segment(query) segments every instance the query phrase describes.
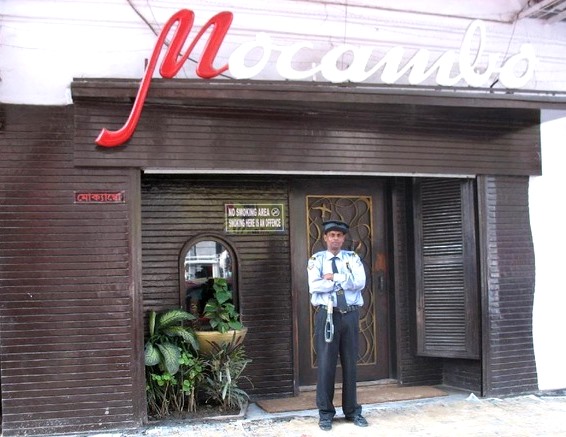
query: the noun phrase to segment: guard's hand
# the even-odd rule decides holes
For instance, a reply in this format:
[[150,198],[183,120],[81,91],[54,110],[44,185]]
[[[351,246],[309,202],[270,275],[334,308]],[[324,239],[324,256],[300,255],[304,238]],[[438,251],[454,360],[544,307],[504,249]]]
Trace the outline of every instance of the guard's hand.
[[323,278],[326,280],[331,280],[332,282],[334,275],[333,273],[326,273],[328,274],[324,274]]

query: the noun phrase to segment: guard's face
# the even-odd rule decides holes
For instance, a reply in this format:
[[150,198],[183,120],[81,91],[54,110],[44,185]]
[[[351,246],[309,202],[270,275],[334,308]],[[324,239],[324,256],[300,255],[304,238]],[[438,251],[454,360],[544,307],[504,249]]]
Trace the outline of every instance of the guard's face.
[[334,253],[340,251],[345,240],[345,234],[339,231],[328,231],[324,236],[324,240],[329,251]]

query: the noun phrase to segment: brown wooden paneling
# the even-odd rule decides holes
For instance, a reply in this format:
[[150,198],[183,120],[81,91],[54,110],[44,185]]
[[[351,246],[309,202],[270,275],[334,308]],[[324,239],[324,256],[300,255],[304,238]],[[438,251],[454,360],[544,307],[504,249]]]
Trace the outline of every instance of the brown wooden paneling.
[[491,396],[526,393],[537,391],[537,376],[533,346],[532,325],[532,315],[534,295],[535,268],[534,251],[529,221],[528,178],[510,177],[484,177],[480,179],[478,190],[482,226],[480,232],[482,244],[483,310],[485,314],[483,329],[483,348],[484,352],[483,369],[484,394]]
[[131,172],[120,169],[79,170],[73,167],[72,126],[72,107],[6,106],[0,106],[2,113],[0,140],[0,294],[2,433],[6,436],[95,431],[140,425],[142,416],[135,399],[143,397],[143,386],[135,381],[141,347],[135,341],[135,316],[132,306],[132,279],[130,269],[130,228],[128,203],[107,205],[74,204],[74,191],[123,190],[130,196]]
[[[82,432],[137,426],[144,414],[142,346],[136,290],[141,260],[136,248],[140,225],[137,171],[120,167],[133,165],[219,171],[249,170],[271,172],[363,171],[456,173],[481,170],[484,174],[521,175],[540,174],[538,111],[507,108],[449,108],[370,102],[361,107],[351,100],[341,114],[339,104],[305,112],[304,101],[280,111],[273,101],[259,110],[255,107],[213,110],[160,104],[155,100],[146,109],[135,137],[121,150],[99,150],[92,143],[102,127],[119,128],[131,110],[128,99],[118,103],[81,101],[77,107],[36,107],[0,105],[0,301],[2,418],[4,435]],[[528,222],[527,177],[488,177],[483,179],[481,238],[484,280],[483,371],[487,394],[515,394],[536,388],[531,326],[534,272],[533,251]],[[291,285],[285,278],[289,270],[289,237],[259,239],[253,236],[238,236],[236,245],[245,265],[245,275],[241,277],[243,318],[250,329],[248,351],[254,361],[249,369],[254,382],[253,396],[292,394]],[[393,194],[393,214],[398,375],[403,384],[441,383],[443,361],[415,357],[414,298],[410,256],[411,247],[406,186],[400,181]],[[143,265],[149,291],[156,292],[153,303],[170,304],[178,295],[178,283],[167,291],[156,286],[167,276],[178,280],[176,257],[173,269],[167,264],[182,230],[174,229],[163,238],[143,240],[156,246],[155,265]],[[248,194],[245,200],[287,194],[281,183],[269,179],[232,178],[231,187]],[[126,205],[74,205],[74,190],[126,190]],[[192,210],[223,203],[222,191],[230,187],[218,185],[216,190],[195,189]],[[219,223],[205,216],[206,226],[221,228]],[[100,168],[76,168],[74,164],[92,164]],[[231,93],[232,104],[237,106],[237,95]],[[204,231],[194,222],[191,229]]]
[[283,203],[288,212],[288,184],[285,180],[245,177],[202,177],[145,175],[142,181],[142,246],[144,313],[151,309],[160,310],[179,307],[179,256],[185,243],[199,234],[211,233],[223,236],[235,249],[238,262],[239,302],[243,322],[249,329],[245,342],[246,352],[253,361],[246,369],[246,374],[254,385],[245,387],[250,395],[257,397],[264,396],[293,395],[292,322],[288,218],[286,214],[285,233],[224,234],[224,203]]
[[410,180],[397,178],[392,185],[392,235],[394,275],[393,286],[394,291],[396,342],[397,377],[400,383],[406,385],[434,385],[442,383],[442,359],[422,357],[417,356],[416,303],[416,297],[414,276],[413,249],[411,236],[413,227],[411,207]]
[[[344,83],[336,84],[308,81],[277,81],[239,80],[165,79],[153,78],[146,101],[148,103],[162,102],[166,100],[184,106],[212,106],[211,102],[220,107],[229,108],[263,108],[268,110],[273,108],[304,109],[306,102],[312,110],[323,111],[346,112],[354,108],[392,104],[425,105],[450,107],[489,108],[524,108],[540,110],[542,108],[562,109],[566,107],[566,101],[552,92],[524,93],[516,93],[503,89],[493,89],[488,93],[483,90],[466,87],[451,87],[443,89],[436,86],[400,87],[388,85]],[[74,101],[100,100],[122,102],[133,102],[138,92],[139,80],[131,79],[83,79],[75,78],[71,84],[71,89]]]
[[480,327],[476,233],[475,181],[471,179],[425,178],[416,178],[414,183],[415,264],[416,274],[418,341],[418,354],[435,357],[480,359],[479,325]]
[[[341,107],[313,107],[307,99],[294,107],[280,106],[273,100],[267,109],[265,101],[257,103],[257,107],[237,107],[237,90],[224,90],[215,94],[212,86],[209,100],[194,102],[180,100],[164,90],[154,92],[152,102],[147,102],[134,135],[127,145],[111,149],[98,147],[93,143],[102,128],[116,130],[124,124],[131,109],[131,103],[115,98],[112,88],[100,89],[100,101],[78,99],[76,106],[75,164],[87,166],[125,166],[195,170],[285,172],[342,172],[400,174],[484,174],[525,175],[540,174],[539,110],[530,109],[475,107],[449,107],[426,105],[345,102]],[[318,88],[314,86],[309,94],[315,95]],[[342,94],[336,90],[336,104]],[[226,107],[227,99],[235,106]],[[114,97],[102,100],[107,95]]]
[[444,360],[443,367],[443,384],[452,387],[458,388],[462,390],[468,390],[478,395],[482,394],[481,364],[481,360],[463,360],[451,359],[449,360]]

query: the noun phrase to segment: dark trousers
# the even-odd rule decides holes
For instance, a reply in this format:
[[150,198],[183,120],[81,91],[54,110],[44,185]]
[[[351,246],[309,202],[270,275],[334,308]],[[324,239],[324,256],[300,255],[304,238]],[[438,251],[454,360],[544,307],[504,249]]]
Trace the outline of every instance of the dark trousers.
[[356,384],[357,380],[357,361],[359,350],[359,309],[343,314],[339,313],[335,308],[333,313],[334,329],[333,342],[327,343],[324,339],[324,329],[327,316],[326,307],[320,307],[315,316],[315,343],[318,367],[317,394],[316,400],[320,418],[332,419],[337,412],[333,404],[336,369],[339,355],[342,369],[342,409],[346,418],[352,418],[361,413],[362,408],[357,402]]

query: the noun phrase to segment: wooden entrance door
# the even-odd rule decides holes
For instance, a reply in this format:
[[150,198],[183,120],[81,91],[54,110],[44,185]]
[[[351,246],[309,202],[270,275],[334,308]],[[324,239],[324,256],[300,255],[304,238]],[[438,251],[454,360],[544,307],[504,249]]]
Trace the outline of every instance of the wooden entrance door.
[[[293,289],[297,317],[296,323],[299,369],[299,384],[303,386],[316,384],[317,362],[313,339],[314,331],[313,309],[310,302],[306,269],[308,259],[313,253],[325,249],[322,230],[322,222],[329,219],[339,219],[351,224],[344,249],[356,251],[366,267],[367,283],[363,293],[364,303],[360,316],[360,347],[358,361],[358,380],[375,380],[389,377],[389,354],[388,275],[386,245],[385,197],[385,182],[374,179],[354,179],[336,178],[331,180],[303,180],[295,184],[292,190],[290,211],[293,249]],[[341,372],[337,372],[337,378],[341,377]]]

